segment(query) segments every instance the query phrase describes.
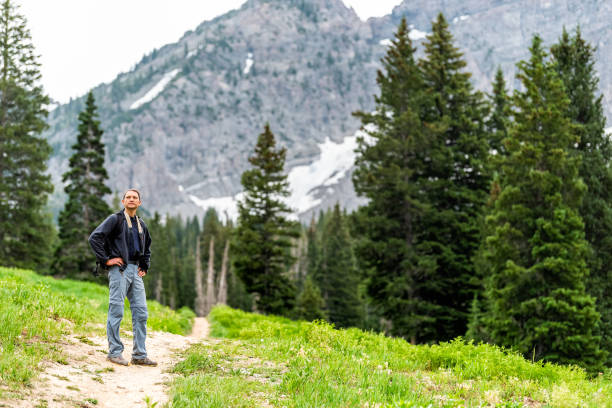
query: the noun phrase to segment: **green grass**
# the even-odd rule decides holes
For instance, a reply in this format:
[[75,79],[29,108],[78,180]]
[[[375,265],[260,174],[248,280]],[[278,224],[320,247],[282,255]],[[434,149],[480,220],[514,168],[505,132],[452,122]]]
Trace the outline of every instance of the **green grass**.
[[171,397],[172,408],[216,407],[220,408],[231,407],[243,408],[250,407],[262,407],[264,401],[268,401],[275,406],[279,406],[281,397],[276,392],[272,383],[266,380],[274,377],[273,373],[274,369],[248,366],[254,361],[246,361],[246,351],[239,343],[228,341],[224,344],[219,344],[211,347],[200,344],[194,345],[184,353],[184,360],[176,364],[172,371],[183,376],[175,380]]
[[429,346],[425,345],[415,346],[401,340],[353,329],[337,330],[325,323],[296,322],[281,318],[251,314],[219,306],[210,313],[212,336],[227,338],[214,346],[197,346],[188,351],[186,359],[174,368],[184,376],[176,381],[172,394],[173,406],[234,406],[219,395],[209,395],[207,402],[186,403],[196,396],[198,387],[221,387],[233,396],[242,395],[240,406],[259,406],[262,389],[272,406],[299,407],[468,407],[492,406],[505,408],[530,406],[553,407],[612,407],[612,379],[609,373],[591,380],[582,369],[551,364],[532,363],[515,353],[488,345],[474,345],[460,340]]
[[[55,343],[65,334],[74,333],[81,336],[81,341],[87,342],[86,335],[94,333],[99,334],[104,333],[108,306],[108,287],[93,283],[68,280],[59,280],[38,275],[31,271],[0,267],[0,396],[3,390],[14,390],[29,384],[38,371],[39,363],[44,359],[65,362],[60,350]],[[190,331],[194,314],[188,309],[182,309],[176,312],[153,301],[148,301],[149,314],[148,329],[167,331],[178,334],[184,334]],[[131,330],[131,313],[127,305],[122,326],[125,330]]]

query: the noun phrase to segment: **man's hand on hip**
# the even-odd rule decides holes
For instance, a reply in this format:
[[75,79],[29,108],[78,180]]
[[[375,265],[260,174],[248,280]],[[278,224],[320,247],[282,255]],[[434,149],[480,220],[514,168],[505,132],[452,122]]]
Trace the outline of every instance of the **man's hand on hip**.
[[115,266],[113,265],[121,266],[124,264],[123,259],[119,257],[115,258],[113,258],[108,260],[106,263],[107,266]]
[[138,276],[141,277],[145,276],[147,272],[143,270],[139,267],[138,270]]

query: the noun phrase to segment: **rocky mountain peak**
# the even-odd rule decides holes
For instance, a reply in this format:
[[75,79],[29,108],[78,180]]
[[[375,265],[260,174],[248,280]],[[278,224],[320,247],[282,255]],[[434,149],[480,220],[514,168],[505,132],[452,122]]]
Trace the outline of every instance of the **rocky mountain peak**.
[[[147,200],[144,207],[164,213],[202,214],[208,205],[225,205],[241,191],[240,175],[249,165],[247,159],[264,124],[269,122],[279,144],[288,148],[286,168],[297,192],[294,205],[306,220],[311,213],[338,201],[350,210],[358,204],[350,179],[351,156],[354,152],[354,135],[360,124],[352,112],[373,109],[373,95],[377,94],[376,71],[401,18],[405,16],[413,27],[418,49],[438,12],[444,11],[457,44],[464,53],[476,88],[487,91],[497,66],[501,66],[511,87],[513,83],[516,62],[525,57],[532,34],[539,31],[547,45],[557,40],[564,25],[571,30],[579,22],[583,34],[598,50],[597,64],[607,116],[611,117],[612,74],[605,68],[612,57],[612,42],[608,41],[609,21],[612,6],[609,2],[573,0],[405,0],[387,16],[363,21],[340,0],[249,0],[239,9],[202,24],[175,43],[166,45],[143,58],[131,71],[120,75],[109,84],[101,84],[93,90],[99,108],[111,189],[121,191],[128,187],[140,187]],[[64,201],[61,176],[65,171],[76,135],[77,115],[84,105],[84,97],[54,109],[49,118],[50,128],[45,134],[55,151],[49,165],[56,188],[51,204],[57,214]]]
[[255,9],[260,11],[268,6],[277,9],[296,9],[303,13],[307,18],[316,19],[320,18],[339,17],[351,19],[358,18],[355,12],[350,8],[346,6],[342,0],[249,0],[241,7],[244,9]]

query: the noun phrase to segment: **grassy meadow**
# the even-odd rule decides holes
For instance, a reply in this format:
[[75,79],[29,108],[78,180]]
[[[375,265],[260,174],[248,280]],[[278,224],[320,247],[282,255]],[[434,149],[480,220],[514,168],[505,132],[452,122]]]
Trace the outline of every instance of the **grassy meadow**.
[[[108,287],[100,284],[68,280],[62,280],[41,276],[31,271],[0,267],[0,396],[4,392],[27,386],[38,371],[39,364],[44,358],[62,362],[61,350],[56,343],[65,334],[71,333],[85,335],[94,333],[104,334],[108,304]],[[192,319],[194,315],[189,309],[183,309],[176,312],[156,302],[148,301],[149,314],[148,327],[153,330],[167,331],[178,334],[187,334],[191,329]],[[127,302],[122,329],[131,330],[131,315]]]
[[209,346],[195,345],[185,355],[185,359],[176,365],[174,370],[182,375],[174,384],[171,396],[172,407],[258,407],[263,406],[286,407],[483,407],[612,407],[612,379],[608,373],[590,379],[582,369],[551,364],[533,363],[516,354],[488,345],[473,345],[460,340],[431,346],[414,346],[405,341],[355,329],[337,330],[327,323],[296,322],[281,318],[251,314],[224,307],[217,307],[210,313],[212,336],[222,338]]
[[[211,338],[208,342],[194,345],[183,353],[172,370],[179,376],[171,384],[169,405],[176,408],[191,407],[360,407],[364,408],[469,407],[612,407],[612,375],[608,372],[591,378],[580,368],[530,362],[515,353],[487,345],[473,345],[460,340],[431,346],[413,346],[403,340],[354,329],[338,330],[323,322],[299,322],[277,317],[252,314],[217,306],[210,314]],[[38,372],[41,360],[64,361],[58,342],[65,334],[103,334],[106,317],[108,290],[104,285],[43,277],[27,270],[0,268],[0,394],[14,392],[29,385]],[[149,329],[184,334],[190,331],[193,314],[188,308],[175,312],[154,302],[149,302]],[[126,306],[125,329],[130,330],[131,312]]]

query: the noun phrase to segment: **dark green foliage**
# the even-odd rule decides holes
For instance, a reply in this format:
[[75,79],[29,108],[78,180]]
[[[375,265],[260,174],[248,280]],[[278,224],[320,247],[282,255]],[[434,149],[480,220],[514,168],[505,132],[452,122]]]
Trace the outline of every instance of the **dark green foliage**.
[[465,337],[470,340],[473,340],[477,342],[488,342],[490,341],[484,322],[485,317],[485,313],[483,313],[481,301],[477,295],[475,295],[471,305],[468,325],[467,330]]
[[151,266],[145,279],[144,280],[147,297],[156,300],[165,305],[171,305],[171,297],[176,308],[176,293],[172,294],[169,290],[170,285],[169,280],[175,278],[174,274],[176,270],[173,259],[172,252],[176,251],[177,241],[167,228],[168,222],[167,218],[165,225],[162,222],[160,215],[156,212],[152,218],[147,220],[147,225],[153,241],[151,255]]
[[377,79],[381,92],[376,98],[377,110],[372,114],[358,113],[371,141],[362,137],[358,139],[357,159],[353,180],[357,193],[370,199],[368,204],[360,208],[355,218],[355,227],[359,237],[357,251],[362,267],[369,275],[368,292],[374,303],[380,306],[386,319],[392,322],[391,333],[409,338],[414,341],[432,337],[433,333],[427,330],[437,309],[425,292],[436,267],[419,247],[418,222],[425,212],[427,206],[421,194],[424,189],[425,181],[421,175],[425,173],[427,151],[432,137],[430,129],[421,121],[423,106],[426,100],[421,76],[414,58],[414,51],[406,22],[403,18],[394,40],[382,62],[384,71],[379,71]]
[[54,274],[74,278],[88,279],[92,277],[91,270],[95,264],[95,257],[89,246],[88,238],[92,231],[107,217],[111,214],[111,209],[104,200],[104,196],[112,192],[105,184],[108,177],[104,164],[105,158],[105,149],[101,139],[103,132],[97,119],[97,110],[92,92],[87,97],[85,110],[79,114],[79,122],[77,141],[72,147],[74,152],[69,161],[69,170],[63,176],[62,181],[66,183],[65,190],[68,198],[64,208],[61,212],[58,219],[60,244],[56,250],[52,269]]
[[287,179],[283,172],[286,152],[284,148],[276,150],[276,142],[270,128],[267,124],[263,133],[259,135],[254,154],[248,159],[253,168],[244,172],[241,181],[244,188],[244,198],[238,203],[239,219],[231,249],[236,274],[244,283],[248,292],[255,295],[256,307],[259,312],[287,315],[292,311],[295,300],[295,288],[292,282],[287,278],[286,273],[294,260],[290,253],[291,238],[299,236],[298,224],[287,219],[285,215],[291,211],[281,199],[289,195]]
[[492,234],[490,227],[483,220],[493,211],[495,201],[500,193],[500,184],[498,168],[502,157],[507,153],[503,143],[508,135],[508,128],[510,124],[510,98],[505,89],[505,82],[502,71],[498,68],[493,84],[493,93],[490,97],[492,106],[492,110],[487,122],[487,127],[489,138],[489,146],[492,152],[489,162],[489,171],[493,178],[490,190],[489,198],[482,209],[483,216],[480,221],[480,246],[476,255],[473,259],[475,272],[475,277],[478,281],[478,287],[473,300],[469,316],[468,329],[466,333],[466,338],[478,341],[490,341],[482,320],[486,313],[486,302],[482,302],[483,280],[488,274],[491,267],[484,256],[484,249],[483,244],[485,237]]
[[575,35],[571,38],[565,29],[558,43],[551,48],[556,69],[564,83],[570,101],[568,109],[569,118],[576,124],[580,140],[577,147],[577,152],[581,158],[579,173],[587,188],[580,210],[585,226],[585,238],[589,243],[592,251],[587,262],[590,275],[587,284],[587,291],[596,298],[598,311],[601,316],[602,349],[609,352],[607,364],[612,366],[612,184],[612,172],[609,166],[612,160],[612,143],[605,133],[605,119],[602,107],[602,97],[598,89],[598,76],[594,67],[595,49],[583,39],[580,30],[576,29]]
[[362,322],[362,305],[358,288],[360,281],[360,277],[358,273],[353,247],[347,224],[347,218],[340,210],[339,204],[335,204],[333,211],[326,218],[324,229],[322,233],[320,247],[320,256],[314,272],[311,276],[313,280],[319,287],[325,303],[325,309],[329,317],[328,320],[338,327],[360,327]]
[[325,303],[321,295],[319,287],[313,282],[311,277],[309,275],[304,282],[303,289],[297,298],[296,307],[296,318],[310,321],[317,320],[327,320],[328,316],[325,310]]
[[48,195],[53,189],[48,175],[46,165],[51,149],[46,140],[39,138],[40,133],[47,127],[45,122],[48,112],[44,106],[50,102],[40,85],[39,64],[36,60],[30,34],[24,17],[18,13],[14,1],[4,0],[0,8],[0,188],[0,255],[3,265],[42,270],[49,264],[50,254],[49,238],[53,235],[53,228],[47,216],[44,212]]
[[[176,309],[183,307],[195,308],[196,295],[195,284],[195,268],[196,262],[195,255],[198,235],[207,235],[202,231],[199,220],[196,216],[186,220],[177,217],[166,215],[163,220],[156,212],[153,217],[146,220],[153,240],[151,259],[151,267],[144,280],[146,288],[147,297]],[[227,302],[230,306],[247,310],[251,310],[251,300],[244,288],[244,284],[239,280],[229,267],[227,279],[228,289],[228,297]],[[233,229],[233,223],[221,224],[213,211],[207,213],[204,230],[209,228],[212,219],[222,237],[229,237]],[[202,263],[206,274],[207,262],[202,251]],[[222,258],[222,255],[215,255],[215,258]],[[208,258],[208,246],[205,253]]]
[[199,234],[199,222],[197,217],[183,221],[180,217],[174,217],[167,215],[163,219],[156,212],[153,217],[146,221],[151,234],[153,242],[151,249],[151,267],[144,281],[148,298],[156,300],[175,309],[185,306],[193,309],[195,296],[194,283],[194,271],[195,259],[194,254],[197,234]]
[[599,317],[592,297],[586,294],[584,283],[587,273],[586,264],[588,245],[584,237],[584,226],[578,212],[585,187],[578,175],[580,158],[571,151],[578,140],[576,129],[567,115],[569,104],[562,81],[546,58],[540,38],[536,36],[533,40],[530,60],[519,62],[519,78],[525,91],[516,91],[513,98],[514,118],[505,142],[506,154],[501,157],[500,176],[500,192],[493,211],[487,218],[487,229],[492,232],[486,239],[484,256],[490,268],[486,283],[487,307],[486,330],[496,344],[515,348],[530,358],[576,364],[593,369],[598,369],[603,361],[598,339],[594,334]]
[[250,295],[247,291],[245,286],[241,279],[237,277],[232,267],[229,268],[228,275],[228,300],[227,302],[230,307],[246,311],[251,311],[253,307],[253,303],[252,299]]
[[[319,254],[320,250],[318,241],[317,236],[317,225],[315,222],[314,213],[311,222],[307,232],[307,274],[311,274],[315,272],[319,261]],[[324,218],[320,214],[320,219]]]
[[382,93],[376,98],[377,110],[372,114],[358,113],[371,140],[360,139],[354,181],[356,192],[371,199],[355,216],[359,259],[368,274],[368,293],[390,323],[392,333],[408,338],[414,342],[429,342],[447,340],[465,333],[469,308],[477,287],[472,259],[479,242],[479,216],[488,191],[490,177],[485,168],[488,151],[484,123],[487,107],[481,94],[472,90],[461,54],[454,46],[444,18],[440,14],[426,43],[425,57],[417,66],[405,19],[400,25],[394,41],[383,61],[384,73],[379,71],[377,80]]
[[489,134],[489,148],[497,154],[503,154],[505,150],[502,142],[507,136],[507,132],[509,124],[509,105],[510,101],[506,89],[506,85],[501,68],[498,68],[494,81],[492,85],[493,93],[490,98],[492,106],[492,111],[487,123],[487,130]]
[[453,44],[453,39],[443,15],[439,14],[425,43],[425,56],[419,63],[422,70],[426,88],[433,101],[426,113],[426,119],[433,128],[441,129],[430,152],[431,164],[426,174],[430,181],[425,187],[429,211],[420,224],[423,246],[429,248],[431,262],[436,262],[435,284],[428,296],[436,300],[439,307],[433,325],[435,336],[431,340],[449,340],[465,333],[471,303],[478,288],[473,259],[481,242],[480,234],[482,210],[489,192],[491,176],[487,164],[489,157],[488,135],[486,131],[485,121],[489,108],[482,93],[474,91],[470,81],[471,74],[464,71],[466,64],[462,54]]

